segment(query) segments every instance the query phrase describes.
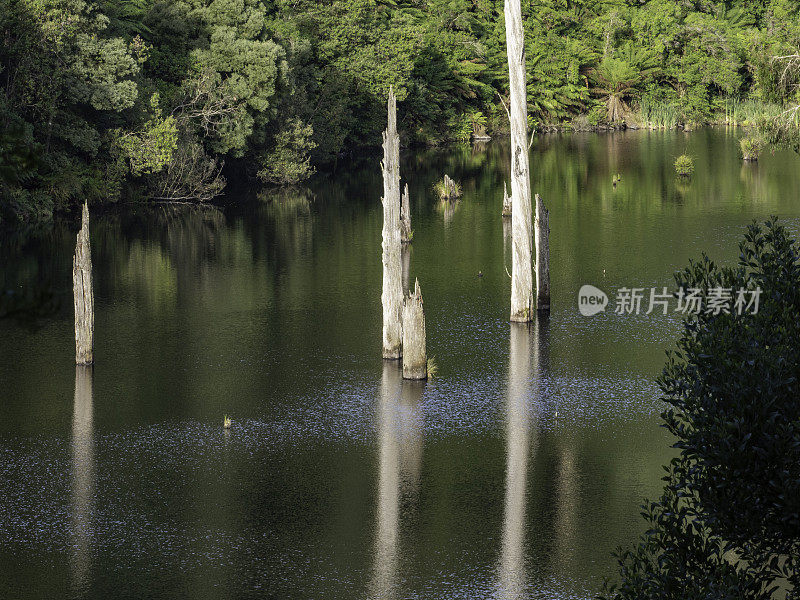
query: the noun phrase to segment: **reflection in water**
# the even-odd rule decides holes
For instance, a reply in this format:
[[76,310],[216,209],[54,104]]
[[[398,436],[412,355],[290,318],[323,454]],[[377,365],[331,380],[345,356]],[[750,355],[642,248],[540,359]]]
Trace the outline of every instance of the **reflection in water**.
[[422,433],[423,429],[422,416],[420,407],[422,395],[425,388],[426,382],[417,380],[403,380],[398,419],[399,423],[400,453],[400,485],[404,497],[416,497],[420,484],[423,444]]
[[401,492],[407,495],[415,495],[419,487],[422,452],[422,426],[419,405],[425,382],[403,381],[400,368],[396,362],[384,361],[377,415],[379,456],[375,565],[372,584],[371,598],[392,598],[396,596],[397,585],[399,512]]
[[378,408],[379,467],[375,563],[372,598],[391,598],[396,585],[398,520],[399,500],[399,440],[397,428],[397,404],[401,389],[402,381],[401,372],[395,363],[384,360]]
[[[578,483],[578,471],[575,456],[574,448],[567,446],[561,448],[557,471],[556,511],[554,530],[553,572],[558,573],[572,573],[576,556],[576,541],[575,536],[578,525],[577,516],[579,496]],[[568,445],[572,440],[568,438],[564,440]]]
[[439,202],[438,206],[439,210],[443,213],[445,227],[447,228],[451,223],[456,211],[460,204],[460,200],[444,200]]
[[71,509],[73,537],[71,563],[73,578],[73,591],[82,595],[88,588],[90,581],[91,559],[92,517],[95,481],[94,466],[92,377],[92,367],[76,365],[73,425],[72,462],[72,496]]
[[[507,453],[505,502],[501,552],[499,568],[498,597],[504,600],[524,598],[526,585],[525,546],[524,542],[527,475],[531,446],[535,446],[536,439],[532,437],[534,414],[541,403],[540,398],[541,378],[545,373],[546,353],[547,317],[540,317],[533,325],[511,323],[509,361],[509,375],[506,417]],[[533,370],[531,364],[532,355],[534,363]]]

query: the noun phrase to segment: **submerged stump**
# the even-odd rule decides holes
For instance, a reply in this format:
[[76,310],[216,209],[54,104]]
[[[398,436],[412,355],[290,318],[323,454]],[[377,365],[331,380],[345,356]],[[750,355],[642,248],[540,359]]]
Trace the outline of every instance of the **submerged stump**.
[[502,209],[502,213],[501,213],[503,217],[510,217],[512,214],[512,199],[508,196],[506,183],[504,181],[504,192]]
[[391,87],[388,102],[388,124],[383,136],[384,158],[381,165],[383,174],[384,194],[382,199],[384,216],[382,235],[383,284],[382,291],[383,319],[383,359],[399,359],[402,355],[402,317],[403,293],[402,284],[400,210],[401,206],[399,164],[399,136],[396,123],[396,97]]
[[449,177],[449,175],[445,174],[442,180],[436,184],[435,188],[441,201],[452,201],[458,199],[461,195],[461,187],[459,183]]
[[423,380],[427,378],[426,331],[422,296],[418,280],[415,280],[415,288],[413,293],[405,297],[403,305],[403,379]]
[[88,204],[84,203],[82,211],[82,225],[77,237],[76,249],[73,261],[73,280],[76,352],[76,365],[89,365],[93,363],[93,345],[94,313],[92,275],[92,267],[89,234],[89,219]]
[[537,310],[541,312],[549,312],[550,308],[549,239],[549,212],[546,208],[539,194],[535,194],[535,199],[536,203],[535,236],[536,260],[537,300]]
[[413,235],[411,227],[410,204],[408,185],[406,183],[402,197],[400,213],[401,243],[406,244],[411,242]]

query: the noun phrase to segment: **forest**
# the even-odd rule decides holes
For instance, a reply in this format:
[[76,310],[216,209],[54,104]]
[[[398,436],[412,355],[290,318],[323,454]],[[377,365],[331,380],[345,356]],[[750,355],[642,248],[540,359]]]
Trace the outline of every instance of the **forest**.
[[[390,86],[397,92],[401,142],[404,147],[466,142],[476,135],[503,136],[509,129],[503,104],[509,89],[501,0],[2,0],[0,19],[0,222],[44,220],[85,200],[95,204],[132,200],[191,202],[210,200],[236,185],[292,185],[337,167],[338,160],[379,147],[385,122],[385,102]],[[791,0],[524,0],[529,124],[531,131],[628,127],[689,128],[708,123],[755,124],[797,103],[798,75],[781,57],[797,57],[800,46],[799,4]]]

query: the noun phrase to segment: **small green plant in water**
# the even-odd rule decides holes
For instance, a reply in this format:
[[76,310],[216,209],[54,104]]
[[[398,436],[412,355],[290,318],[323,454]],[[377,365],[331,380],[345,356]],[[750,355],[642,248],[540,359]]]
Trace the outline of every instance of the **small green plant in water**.
[[763,140],[758,136],[752,134],[740,139],[740,147],[742,154],[743,161],[757,161],[760,152],[763,146]]
[[224,429],[230,429],[232,424],[232,421],[228,414],[224,415],[223,424]]
[[686,155],[682,155],[676,158],[674,165],[677,174],[682,177],[689,177],[693,174],[694,170],[694,165],[692,157]]
[[431,357],[427,359],[427,375],[428,379],[434,379],[438,374],[438,366],[436,362],[435,357]]

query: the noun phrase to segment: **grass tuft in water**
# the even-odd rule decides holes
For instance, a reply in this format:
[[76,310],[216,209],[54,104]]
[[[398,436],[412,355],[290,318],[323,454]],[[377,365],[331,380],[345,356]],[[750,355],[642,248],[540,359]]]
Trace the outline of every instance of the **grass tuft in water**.
[[442,180],[438,181],[434,184],[434,190],[440,200],[444,201],[447,200],[454,200],[461,197],[462,193],[461,183],[457,182],[445,175],[445,176]]
[[674,164],[675,169],[677,174],[682,177],[689,177],[693,174],[694,170],[694,163],[692,157],[684,154],[677,157]]
[[427,359],[427,373],[428,379],[434,379],[438,374],[439,369],[436,361],[435,357],[431,357]]
[[763,146],[763,139],[757,134],[752,134],[752,133],[742,138],[739,142],[743,160],[746,161],[757,161],[760,152]]

